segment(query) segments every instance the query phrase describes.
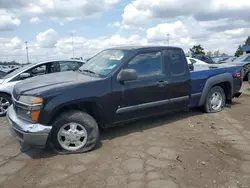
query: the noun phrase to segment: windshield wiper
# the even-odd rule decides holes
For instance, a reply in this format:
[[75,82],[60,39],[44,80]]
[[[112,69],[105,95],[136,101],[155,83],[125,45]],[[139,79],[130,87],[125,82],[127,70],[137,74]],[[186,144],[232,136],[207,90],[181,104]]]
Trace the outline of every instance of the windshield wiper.
[[96,75],[98,74],[90,70],[86,69],[80,70],[82,69],[78,69],[78,71],[83,72],[85,72]]
[[92,74],[96,74],[96,73],[90,70],[85,69],[80,71],[88,72]]

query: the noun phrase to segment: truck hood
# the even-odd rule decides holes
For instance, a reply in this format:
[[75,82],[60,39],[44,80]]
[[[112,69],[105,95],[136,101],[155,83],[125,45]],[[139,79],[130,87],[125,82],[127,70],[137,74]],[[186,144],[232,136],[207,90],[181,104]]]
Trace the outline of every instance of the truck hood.
[[100,79],[101,78],[85,75],[81,73],[77,72],[66,71],[68,72],[53,73],[45,75],[40,76],[36,76],[22,81],[16,84],[15,87],[15,91],[17,95],[22,94],[24,93],[30,95],[36,95],[41,93],[44,91],[52,90],[52,91],[56,92],[57,89],[63,89],[64,87],[68,87],[73,86],[80,83],[90,82],[95,81]]

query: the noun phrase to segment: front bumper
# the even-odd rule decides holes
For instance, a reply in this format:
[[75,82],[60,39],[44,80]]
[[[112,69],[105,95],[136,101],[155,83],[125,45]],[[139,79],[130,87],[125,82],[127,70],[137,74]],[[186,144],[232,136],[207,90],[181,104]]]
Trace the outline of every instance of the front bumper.
[[19,140],[25,144],[37,147],[43,148],[46,146],[47,140],[52,128],[51,126],[46,126],[36,123],[31,123],[23,120],[19,118],[18,117],[13,107],[13,105],[12,105],[8,108],[7,117],[11,126],[13,136],[14,136]]

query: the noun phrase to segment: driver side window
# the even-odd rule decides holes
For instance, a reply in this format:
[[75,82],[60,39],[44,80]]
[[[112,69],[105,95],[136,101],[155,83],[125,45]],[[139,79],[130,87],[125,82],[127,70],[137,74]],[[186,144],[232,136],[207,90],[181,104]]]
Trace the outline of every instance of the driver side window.
[[129,63],[127,68],[136,70],[138,78],[151,77],[156,75],[160,75],[162,74],[161,57],[161,52],[159,51],[155,52],[152,52],[142,53],[134,57]]
[[42,75],[46,74],[46,65],[42,65],[35,67],[25,72],[30,73],[31,77],[36,76]]

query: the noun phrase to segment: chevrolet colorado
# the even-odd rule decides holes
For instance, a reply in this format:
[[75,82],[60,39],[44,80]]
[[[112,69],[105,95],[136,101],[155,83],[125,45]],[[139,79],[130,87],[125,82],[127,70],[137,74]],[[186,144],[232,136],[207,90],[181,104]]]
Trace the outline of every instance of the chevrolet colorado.
[[15,136],[21,141],[29,145],[39,147],[52,146],[57,153],[70,153],[85,152],[94,148],[99,138],[99,127],[106,128],[111,127],[123,122],[159,114],[171,111],[179,110],[203,106],[207,113],[218,112],[222,110],[227,102],[231,102],[232,98],[241,96],[239,90],[241,89],[243,74],[241,66],[220,67],[196,66],[190,71],[183,50],[177,47],[156,46],[152,47],[119,47],[107,49],[102,51],[93,57],[83,65],[75,72],[66,72],[51,74],[30,78],[20,82],[15,85],[12,96],[13,104],[8,108],[7,116]]

